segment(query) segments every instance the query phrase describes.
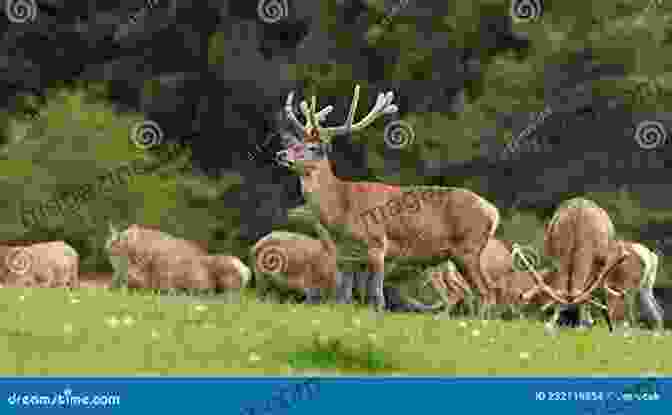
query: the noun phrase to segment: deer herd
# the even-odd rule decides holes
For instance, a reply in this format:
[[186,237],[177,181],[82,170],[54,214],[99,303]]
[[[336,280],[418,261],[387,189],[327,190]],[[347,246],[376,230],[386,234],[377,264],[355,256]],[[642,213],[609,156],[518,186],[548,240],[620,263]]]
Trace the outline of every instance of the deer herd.
[[[398,109],[392,102],[394,93],[380,94],[371,112],[354,124],[360,86],[356,86],[345,124],[335,127],[322,127],[332,105],[317,111],[315,96],[309,106],[305,100],[299,105],[306,124],[300,122],[294,110],[292,93],[287,97],[284,112],[296,132],[283,135],[282,150],[277,155],[278,162],[298,174],[306,204],[318,219],[314,226],[318,239],[299,233],[275,231],[260,239],[250,248],[248,266],[238,257],[209,253],[205,247],[148,227],[133,225],[121,232],[112,226],[104,248],[115,272],[112,278],[86,279],[79,276],[79,254],[63,240],[18,246],[0,245],[0,285],[4,286],[80,288],[86,286],[120,287],[157,290],[176,289],[240,293],[253,279],[260,299],[294,292],[305,297],[307,303],[318,303],[329,298],[338,303],[351,303],[355,285],[365,292],[364,300],[376,309],[427,312],[446,311],[478,295],[484,318],[495,305],[536,305],[544,309],[554,306],[557,310],[593,304],[602,309],[608,323],[624,320],[627,306],[632,311],[632,293],[638,293],[641,317],[662,327],[663,311],[654,298],[653,292],[659,260],[658,255],[639,243],[617,239],[612,221],[604,209],[588,199],[574,198],[561,204],[545,227],[544,254],[553,261],[553,266],[538,270],[523,257],[524,269],[516,265],[518,244],[495,238],[501,216],[496,206],[472,191],[461,188],[430,186],[394,186],[371,182],[354,182],[341,179],[334,174],[328,159],[333,138],[363,130],[382,115],[395,113]],[[335,228],[345,229],[350,236],[365,245],[367,273],[342,272],[338,267],[339,249],[329,232]],[[405,276],[406,283],[436,293],[434,304],[429,304],[385,277],[406,263],[427,264],[423,270]],[[605,306],[592,297],[598,288],[607,293]]]

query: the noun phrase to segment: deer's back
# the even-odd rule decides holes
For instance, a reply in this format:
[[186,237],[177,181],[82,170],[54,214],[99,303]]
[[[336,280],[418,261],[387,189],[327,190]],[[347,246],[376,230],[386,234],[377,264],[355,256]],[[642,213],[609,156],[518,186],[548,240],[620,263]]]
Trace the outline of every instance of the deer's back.
[[547,226],[545,234],[546,255],[558,258],[562,262],[571,263],[574,251],[578,249],[587,251],[589,249],[606,252],[609,247],[609,241],[615,236],[614,225],[606,211],[590,200],[577,198],[564,203],[558,209]]

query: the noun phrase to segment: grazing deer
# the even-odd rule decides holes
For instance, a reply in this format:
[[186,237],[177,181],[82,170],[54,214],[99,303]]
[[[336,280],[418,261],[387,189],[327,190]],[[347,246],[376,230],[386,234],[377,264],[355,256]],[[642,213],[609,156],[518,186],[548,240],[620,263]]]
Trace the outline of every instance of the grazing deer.
[[316,112],[316,97],[312,97],[311,108],[304,100],[300,106],[307,123],[303,125],[296,117],[292,104],[294,93],[289,93],[284,110],[288,118],[301,135],[301,139],[284,144],[285,149],[278,153],[279,162],[299,173],[304,196],[310,205],[319,212],[320,221],[327,226],[344,229],[354,238],[365,243],[368,250],[368,263],[372,276],[367,283],[367,299],[378,311],[385,308],[383,288],[385,258],[394,258],[426,261],[437,258],[451,258],[459,260],[469,281],[483,294],[486,306],[495,302],[488,292],[493,282],[481,269],[479,258],[488,241],[494,234],[500,219],[497,208],[482,197],[466,189],[428,186],[394,186],[372,182],[350,182],[334,176],[328,157],[331,140],[335,137],[361,131],[382,115],[397,112],[397,106],[392,104],[393,93],[380,94],[372,110],[359,122],[353,123],[359,97],[359,85],[357,85],[345,124],[337,127],[323,127],[319,124],[334,107],[330,106]]
[[[306,303],[317,304],[322,298],[321,289],[334,290],[341,288],[340,277],[337,267],[337,247],[325,228],[318,223],[314,223],[314,228],[319,236],[319,240],[303,234],[278,231],[272,232],[259,240],[250,250],[250,256],[255,277],[256,289],[259,297],[263,298],[272,293],[278,294],[299,291],[306,295]],[[336,295],[338,301],[348,301],[344,295]]]
[[[592,201],[582,198],[575,198],[564,202],[559,206],[551,220],[547,223],[545,231],[545,254],[558,260],[558,267],[547,277],[552,284],[548,285],[537,273],[531,272],[535,278],[536,286],[521,295],[524,300],[541,292],[551,299],[546,304],[558,303],[562,306],[575,307],[587,302],[593,302],[591,296],[596,288],[603,287],[606,279],[630,254],[622,242],[615,239],[614,225],[606,211]],[[606,311],[607,323],[611,326],[608,311]],[[606,307],[596,303],[605,311]]]
[[62,288],[79,288],[79,256],[75,249],[62,240],[50,242],[38,243],[26,246],[0,246],[0,278],[3,286]]
[[449,259],[440,264],[426,268],[419,272],[414,266],[408,272],[402,267],[393,271],[387,276],[384,287],[385,296],[387,307],[390,311],[415,312],[432,312],[443,311],[447,313],[456,305],[464,299],[466,293],[472,292],[470,288],[463,278],[454,262]]
[[[488,243],[481,256],[481,265],[483,270],[493,277],[495,284],[491,290],[496,304],[511,306],[511,311],[515,313],[515,307],[522,305],[520,295],[535,286],[535,280],[531,273],[515,269],[512,253],[513,244],[508,241],[492,238]],[[436,291],[441,294],[442,301],[448,306],[448,310],[465,300],[467,296],[473,296],[470,288],[453,263],[449,261],[439,266],[429,268],[424,272],[429,274]],[[533,304],[539,304],[541,296],[537,296],[528,301]],[[543,269],[539,271],[543,279],[549,274],[549,269]]]

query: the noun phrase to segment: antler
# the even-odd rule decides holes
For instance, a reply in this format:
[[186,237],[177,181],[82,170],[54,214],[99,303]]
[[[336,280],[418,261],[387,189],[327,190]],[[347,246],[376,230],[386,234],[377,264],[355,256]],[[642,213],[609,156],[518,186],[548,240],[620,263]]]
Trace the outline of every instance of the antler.
[[312,95],[310,108],[305,100],[300,103],[300,109],[306,121],[305,125],[300,122],[296,116],[292,105],[294,96],[294,91],[288,94],[285,106],[285,111],[288,118],[296,128],[303,132],[307,136],[311,136],[316,133],[312,130],[317,130],[318,136],[323,139],[327,140],[335,136],[343,135],[362,130],[372,123],[380,116],[386,114],[392,114],[398,112],[398,107],[392,103],[395,94],[391,91],[384,94],[382,92],[378,95],[376,103],[369,113],[361,120],[353,125],[354,117],[359,99],[360,86],[356,85],[348,116],[343,126],[322,128],[319,124],[325,120],[327,115],[332,112],[333,106],[329,105],[316,113],[316,97]]
[[362,130],[375,121],[379,116],[386,114],[392,114],[398,112],[398,107],[392,103],[395,94],[391,91],[384,94],[379,92],[376,103],[369,113],[360,121],[353,125],[354,116],[357,108],[359,97],[360,86],[356,84],[348,116],[345,122],[342,126],[324,128],[319,131],[329,137],[343,135]]
[[316,97],[312,96],[312,108],[309,110],[306,100],[301,103],[300,108],[306,120],[306,125],[302,124],[297,118],[293,108],[293,101],[294,93],[293,91],[288,94],[285,106],[285,112],[288,118],[297,129],[305,134],[309,134],[312,128],[315,127],[319,128],[319,123],[324,121],[327,115],[333,111],[334,107],[330,105],[324,108],[315,114],[314,113],[316,105]]

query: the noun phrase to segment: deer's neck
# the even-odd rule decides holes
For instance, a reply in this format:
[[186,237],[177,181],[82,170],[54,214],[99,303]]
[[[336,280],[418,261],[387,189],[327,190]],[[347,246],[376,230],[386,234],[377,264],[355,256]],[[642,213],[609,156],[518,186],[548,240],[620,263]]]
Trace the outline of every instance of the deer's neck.
[[320,175],[318,182],[312,182],[309,187],[302,176],[301,181],[304,197],[308,204],[314,211],[319,212],[320,222],[327,224],[336,224],[341,222],[345,215],[346,206],[345,201],[346,201],[345,192],[347,187],[345,183],[333,175]]

